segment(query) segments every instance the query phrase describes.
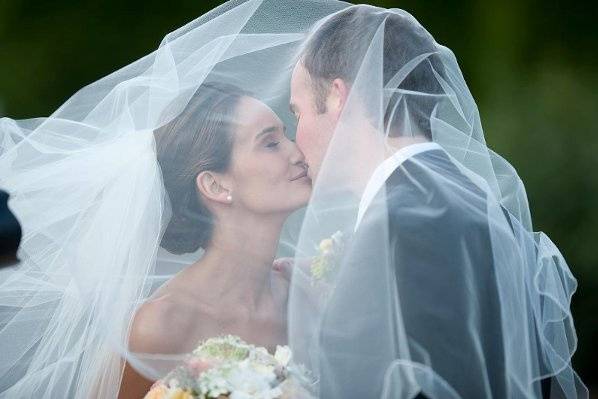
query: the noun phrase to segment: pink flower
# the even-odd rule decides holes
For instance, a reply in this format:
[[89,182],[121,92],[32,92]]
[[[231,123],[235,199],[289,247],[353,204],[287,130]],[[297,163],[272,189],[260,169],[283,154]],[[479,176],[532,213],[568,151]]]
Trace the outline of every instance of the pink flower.
[[214,364],[207,361],[196,358],[192,358],[187,361],[187,367],[193,376],[197,378],[204,372],[215,366]]

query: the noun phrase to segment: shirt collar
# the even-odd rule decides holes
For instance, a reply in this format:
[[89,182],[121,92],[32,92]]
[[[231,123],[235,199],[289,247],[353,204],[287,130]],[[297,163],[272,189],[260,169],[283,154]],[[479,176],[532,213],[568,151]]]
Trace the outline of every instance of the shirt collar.
[[364,215],[375,196],[380,189],[393,172],[404,162],[408,159],[420,153],[443,148],[434,142],[421,143],[413,144],[402,148],[397,151],[391,156],[382,162],[375,170],[367,184],[360,201],[357,219],[354,230],[356,231]]

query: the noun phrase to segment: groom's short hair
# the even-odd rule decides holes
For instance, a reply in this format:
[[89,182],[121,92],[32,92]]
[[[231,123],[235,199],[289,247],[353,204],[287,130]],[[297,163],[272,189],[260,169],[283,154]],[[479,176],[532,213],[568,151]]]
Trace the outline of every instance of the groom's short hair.
[[[407,91],[431,94],[444,94],[435,74],[444,75],[444,69],[437,51],[437,45],[430,34],[410,16],[400,14],[395,11],[364,5],[350,7],[331,16],[318,25],[310,35],[303,47],[299,58],[311,78],[317,111],[321,113],[326,112],[326,100],[331,81],[339,77],[349,84],[353,83],[366,54],[379,27],[384,23],[383,62],[383,82],[385,86],[399,70],[415,57],[425,53],[434,53],[416,67],[400,84],[397,88]],[[410,120],[415,123],[420,133],[431,139],[430,116],[440,100],[435,96],[418,96],[417,101],[418,113],[410,116]],[[392,111],[400,100],[401,96],[396,93],[390,98],[384,117],[384,124],[392,132],[401,122]]]

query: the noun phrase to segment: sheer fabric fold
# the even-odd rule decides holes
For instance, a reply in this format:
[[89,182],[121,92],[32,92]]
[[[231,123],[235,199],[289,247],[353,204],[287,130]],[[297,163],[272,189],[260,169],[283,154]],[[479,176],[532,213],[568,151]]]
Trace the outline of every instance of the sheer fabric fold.
[[[0,397],[78,398],[99,397],[117,397],[125,359],[142,375],[151,380],[159,379],[185,357],[180,353],[151,354],[135,353],[129,349],[128,334],[135,311],[158,287],[183,268],[197,260],[202,253],[174,255],[159,247],[171,210],[156,157],[154,131],[180,115],[198,89],[207,81],[231,84],[252,93],[276,111],[291,129],[291,116],[288,110],[288,83],[295,49],[309,28],[322,17],[345,7],[346,3],[322,1],[232,0],[165,36],[155,51],[125,67],[81,89],[50,116],[31,120],[0,119],[0,186],[11,193],[10,206],[23,226],[24,235],[19,254],[21,266],[0,271]],[[290,254],[294,244],[283,240],[281,253]]]
[[[321,243],[339,230],[347,240],[324,278],[318,270],[314,283],[314,263],[294,269],[289,321],[290,339],[296,354],[314,372],[314,390],[320,398],[360,397],[411,398],[421,393],[428,398],[522,397],[587,397],[587,390],[572,368],[571,359],[577,343],[570,306],[577,283],[560,252],[544,233],[534,233],[525,188],[514,167],[487,146],[478,110],[452,51],[440,44],[408,13],[399,9],[353,6],[324,18],[309,33],[300,52],[310,76],[324,85],[336,76],[317,76],[324,63],[343,62],[339,75],[351,88],[314,184],[312,198],[306,212],[297,248],[298,258],[322,259]],[[365,193],[367,179],[394,156],[395,166],[379,189]],[[438,148],[421,152],[409,150],[422,141],[436,143]],[[362,196],[374,195],[366,209]]]

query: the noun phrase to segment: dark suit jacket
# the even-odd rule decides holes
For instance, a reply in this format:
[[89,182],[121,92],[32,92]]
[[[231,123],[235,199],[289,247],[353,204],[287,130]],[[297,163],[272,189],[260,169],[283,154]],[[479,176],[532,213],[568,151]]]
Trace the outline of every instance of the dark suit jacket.
[[[486,214],[486,195],[457,169],[442,150],[433,150],[416,155],[402,164],[386,181],[386,197],[380,193],[368,210],[354,236],[341,269],[338,282],[323,316],[320,338],[320,397],[325,399],[340,398],[378,398],[382,392],[385,373],[393,360],[401,358],[407,346],[412,360],[428,365],[464,398],[505,397],[505,375],[499,300],[490,241],[488,225],[472,214]],[[387,206],[375,207],[376,201],[385,198]],[[423,383],[421,397],[427,394]],[[404,333],[408,342],[400,342]],[[442,176],[443,184],[434,176]],[[473,332],[478,338],[470,339]]]

